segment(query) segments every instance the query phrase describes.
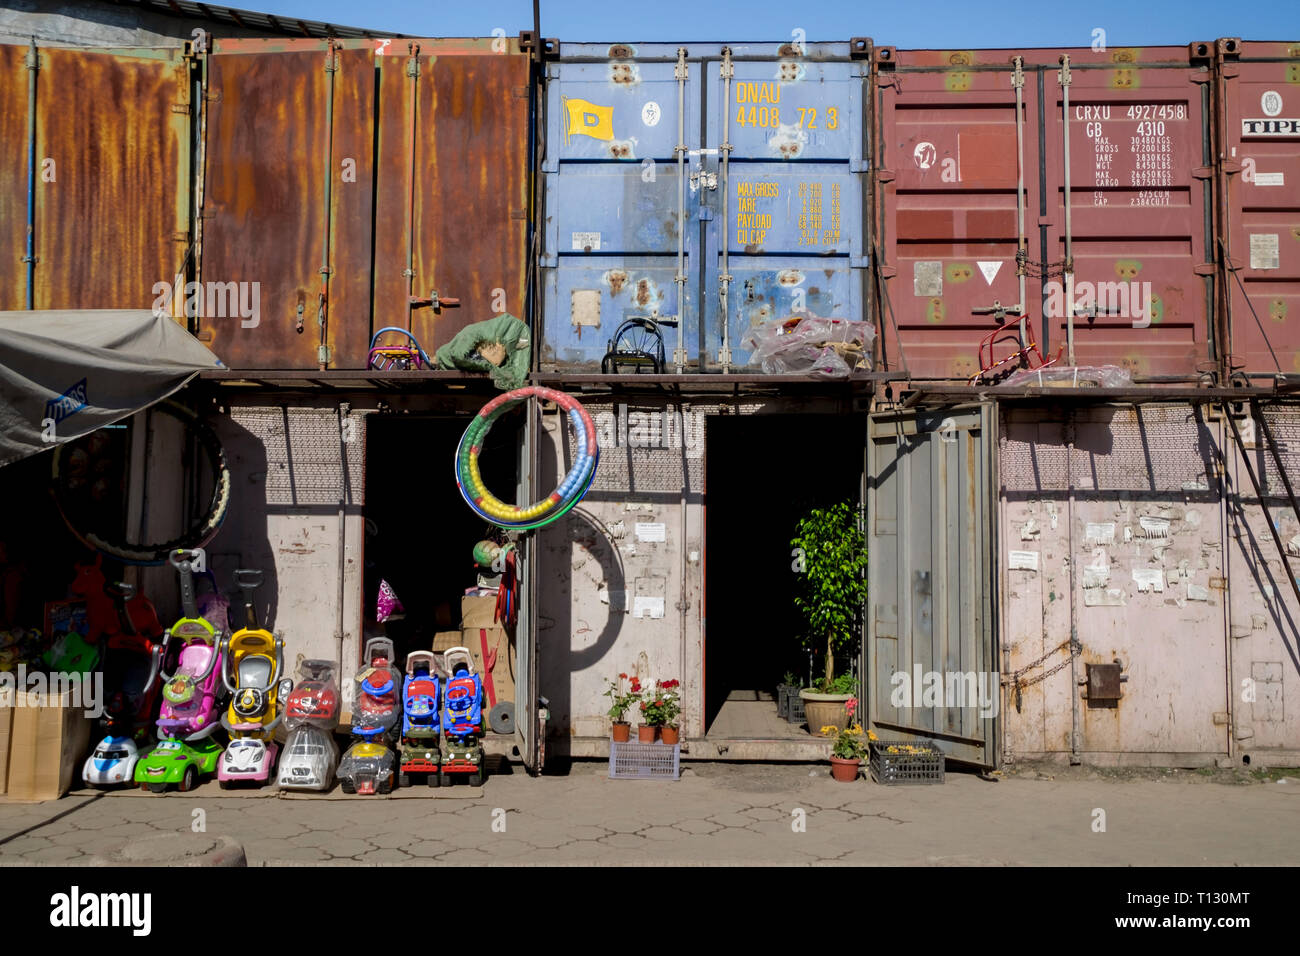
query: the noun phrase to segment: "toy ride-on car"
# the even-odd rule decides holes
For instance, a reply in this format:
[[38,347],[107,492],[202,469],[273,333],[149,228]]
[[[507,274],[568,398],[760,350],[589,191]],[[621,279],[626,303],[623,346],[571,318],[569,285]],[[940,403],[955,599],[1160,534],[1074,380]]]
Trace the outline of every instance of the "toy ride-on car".
[[338,749],[330,733],[315,726],[307,725],[291,731],[279,759],[278,782],[282,789],[325,791],[331,787],[338,758]]
[[400,763],[399,786],[410,787],[412,775],[425,775],[429,787],[439,787],[440,747],[441,726],[440,717],[441,688],[436,669],[436,655],[428,651],[415,651],[408,655],[403,690],[403,716],[400,743]]
[[443,692],[443,727],[447,738],[440,765],[441,783],[450,784],[453,775],[465,775],[470,786],[479,786],[484,775],[483,750],[480,741],[483,730],[483,689],[480,675],[473,672],[473,659],[467,647],[449,648],[444,654],[444,667],[449,672]]
[[222,753],[222,747],[209,736],[196,741],[184,741],[176,739],[164,739],[136,763],[135,780],[153,793],[161,793],[174,783],[180,792],[187,792],[196,786],[200,775],[214,773]]

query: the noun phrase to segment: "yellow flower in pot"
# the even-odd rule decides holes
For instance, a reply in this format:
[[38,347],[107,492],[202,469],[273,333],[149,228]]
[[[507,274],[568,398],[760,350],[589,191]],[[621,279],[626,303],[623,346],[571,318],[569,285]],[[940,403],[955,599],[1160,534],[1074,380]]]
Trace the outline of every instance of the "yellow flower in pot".
[[862,759],[868,754],[869,742],[877,739],[873,731],[864,731],[861,724],[855,723],[844,728],[837,728],[832,725],[821,727],[824,736],[834,736],[831,751],[831,771],[833,779],[840,782],[852,782],[857,779]]

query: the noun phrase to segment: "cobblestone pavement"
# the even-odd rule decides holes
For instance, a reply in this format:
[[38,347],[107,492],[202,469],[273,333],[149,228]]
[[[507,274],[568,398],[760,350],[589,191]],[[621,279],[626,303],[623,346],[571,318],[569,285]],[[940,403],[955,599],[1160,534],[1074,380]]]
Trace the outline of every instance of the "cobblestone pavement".
[[1023,773],[990,782],[968,774],[949,774],[944,786],[887,788],[863,780],[843,785],[829,779],[824,768],[792,765],[696,765],[677,782],[611,781],[603,764],[577,762],[566,776],[526,777],[522,772],[489,778],[481,790],[405,792],[402,798],[279,799],[271,790],[232,795],[209,782],[191,794],[75,793],[57,802],[33,805],[0,803],[0,865],[87,862],[113,843],[188,832],[201,820],[209,836],[229,836],[242,844],[249,865],[302,864],[858,864],[1293,865],[1300,862],[1300,778],[1281,783],[1158,771],[1130,777],[1074,769]]

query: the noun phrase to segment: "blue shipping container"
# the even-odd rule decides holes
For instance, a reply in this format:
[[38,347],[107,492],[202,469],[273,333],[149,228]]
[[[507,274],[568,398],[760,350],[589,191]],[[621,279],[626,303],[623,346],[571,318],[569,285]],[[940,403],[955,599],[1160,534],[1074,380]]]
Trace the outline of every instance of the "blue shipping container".
[[662,328],[667,370],[743,371],[750,356],[740,344],[754,323],[799,315],[869,320],[865,199],[868,59],[854,59],[846,44],[563,44],[558,61],[548,65],[545,219],[541,263],[545,282],[541,370],[597,372],[620,323],[633,318],[677,321],[679,326]]

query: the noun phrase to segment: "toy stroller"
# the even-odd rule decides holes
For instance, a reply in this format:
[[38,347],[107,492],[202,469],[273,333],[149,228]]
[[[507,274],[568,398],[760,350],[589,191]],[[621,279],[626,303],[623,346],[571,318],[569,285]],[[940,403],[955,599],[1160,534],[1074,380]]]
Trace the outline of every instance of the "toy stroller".
[[156,724],[160,743],[136,764],[134,778],[136,783],[156,793],[164,792],[169,784],[176,783],[183,792],[196,785],[199,774],[215,772],[223,748],[211,738],[219,725],[221,650],[218,644],[218,629],[197,613],[192,563],[197,552],[177,550],[168,558],[180,576],[183,616],[167,631],[161,655],[162,704]]
[[403,715],[400,745],[400,763],[399,786],[409,788],[411,774],[425,774],[430,788],[439,786],[440,743],[441,723],[440,718],[441,690],[433,652],[416,650],[408,655],[403,690]]
[[448,649],[444,654],[444,666],[448,674],[443,695],[443,726],[447,739],[447,745],[442,756],[440,774],[466,774],[469,785],[474,786],[481,784],[483,776],[483,751],[480,740],[483,729],[483,715],[482,708],[483,690],[481,676],[474,673],[472,656],[468,648],[462,646]]
[[401,705],[397,689],[401,676],[392,665],[394,650],[391,640],[384,638],[372,638],[367,642],[364,655],[367,664],[357,676],[352,712],[352,732],[356,740],[340,761],[337,773],[344,793],[385,794],[391,791],[395,782],[397,759],[388,746],[388,740],[401,718]]
[[225,660],[221,678],[231,697],[228,712],[221,715],[221,723],[232,737],[218,768],[218,779],[223,789],[237,781],[267,782],[274,767],[279,748],[274,738],[274,730],[282,721],[281,701],[291,693],[292,681],[284,677],[283,640],[258,626],[252,593],[263,581],[262,571],[242,569],[235,572],[236,580],[245,596],[246,626],[222,642]]

